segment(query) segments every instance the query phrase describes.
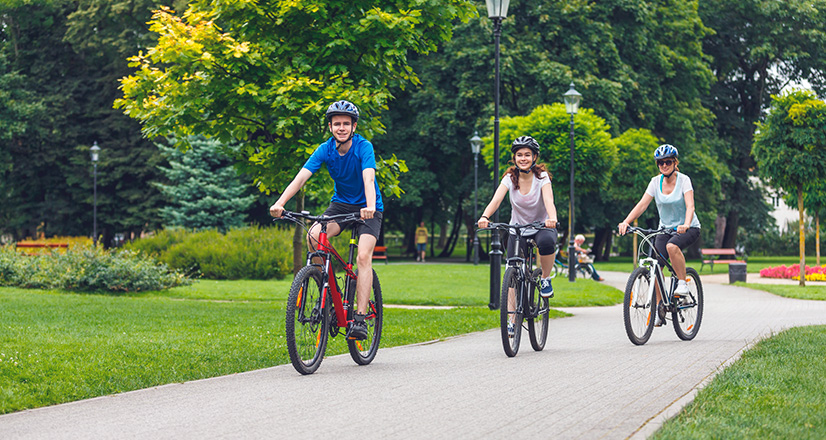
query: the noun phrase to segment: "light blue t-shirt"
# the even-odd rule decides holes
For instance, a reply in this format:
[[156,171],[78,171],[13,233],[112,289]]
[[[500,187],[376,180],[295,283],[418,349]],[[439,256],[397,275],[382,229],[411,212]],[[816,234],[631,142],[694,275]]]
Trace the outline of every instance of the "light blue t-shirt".
[[[652,178],[646,190],[646,194],[651,195],[654,199],[658,209],[660,219],[659,228],[675,228],[684,223],[686,214],[685,193],[693,190],[691,179],[686,175],[676,172],[677,180],[674,190],[668,195],[663,194],[662,189],[662,182],[665,177],[661,174]],[[695,211],[689,227],[700,228],[700,223]]]
[[[364,189],[363,170],[370,168],[375,170],[376,165],[373,145],[357,133],[352,139],[352,145],[345,155],[340,155],[336,149],[335,139],[331,137],[317,148],[306,162],[303,167],[313,173],[317,172],[324,163],[326,167],[335,184],[335,191],[331,201],[367,207]],[[383,203],[378,183],[374,181],[376,196],[376,210],[383,212]]]

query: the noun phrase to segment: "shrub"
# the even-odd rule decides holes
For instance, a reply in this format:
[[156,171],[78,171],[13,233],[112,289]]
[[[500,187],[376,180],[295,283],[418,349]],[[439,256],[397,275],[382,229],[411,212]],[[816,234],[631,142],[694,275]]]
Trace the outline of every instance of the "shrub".
[[172,246],[183,241],[187,237],[188,233],[184,228],[169,228],[157,232],[151,236],[139,239],[125,245],[124,248],[144,253],[153,256],[158,257],[166,251]]
[[[194,232],[179,230],[173,233],[160,233],[155,237],[138,240],[127,247],[131,249],[139,249],[147,253],[156,252],[158,259],[173,268],[191,274],[198,274],[204,278],[213,279],[283,279],[292,269],[292,231],[286,229],[251,227],[246,228],[232,229],[225,234],[212,230]],[[148,245],[143,241],[152,241]]]
[[11,247],[0,248],[0,285],[28,288],[53,289],[60,289],[72,291],[96,291],[131,292],[163,289],[190,284],[191,280],[179,272],[169,270],[167,266],[159,263],[150,257],[128,250],[118,250],[108,251],[101,248],[87,247],[70,248],[66,253],[51,252],[47,254],[29,256],[18,253]]

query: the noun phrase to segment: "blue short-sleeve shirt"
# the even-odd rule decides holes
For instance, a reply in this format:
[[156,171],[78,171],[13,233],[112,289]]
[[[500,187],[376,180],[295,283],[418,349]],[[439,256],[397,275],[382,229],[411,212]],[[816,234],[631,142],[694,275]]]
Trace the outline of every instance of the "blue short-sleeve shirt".
[[[331,201],[355,205],[362,207],[367,207],[362,171],[371,168],[375,170],[376,166],[373,144],[358,134],[355,134],[352,139],[352,145],[345,155],[340,155],[336,149],[336,141],[332,136],[314,151],[303,167],[313,173],[317,172],[321,168],[322,164],[326,164],[329,173],[335,184],[335,191]],[[382,198],[377,181],[374,181],[376,196],[376,210],[384,212]]]

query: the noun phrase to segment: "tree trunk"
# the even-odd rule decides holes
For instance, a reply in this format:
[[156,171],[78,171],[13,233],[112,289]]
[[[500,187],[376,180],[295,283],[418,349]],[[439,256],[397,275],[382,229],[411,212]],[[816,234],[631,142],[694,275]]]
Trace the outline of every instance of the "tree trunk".
[[462,222],[461,222],[463,210],[462,209],[461,201],[464,197],[459,197],[460,202],[458,204],[456,215],[455,214],[453,225],[454,225],[448,238],[445,246],[439,255],[440,258],[450,257],[453,251],[459,236],[459,232],[461,229]]
[[715,231],[714,248],[721,248],[723,244],[726,226],[726,217],[722,215],[718,215],[715,222]]
[[820,259],[820,235],[819,218],[819,214],[816,210],[815,214],[816,234],[815,233],[816,245],[816,262],[817,266],[821,266]]
[[439,239],[438,244],[439,248],[444,248],[447,244],[447,236],[448,224],[446,221],[442,226],[441,224]]
[[[296,224],[295,227],[293,239],[293,270],[294,276],[303,267],[305,254],[303,246],[304,242],[304,229],[302,225]],[[295,198],[296,200],[296,211],[300,212],[304,210],[304,191],[302,188],[297,194]]]
[[804,212],[802,184],[798,184],[798,199],[799,221],[799,242],[800,264],[800,277],[799,286],[804,287],[805,285],[805,235]]

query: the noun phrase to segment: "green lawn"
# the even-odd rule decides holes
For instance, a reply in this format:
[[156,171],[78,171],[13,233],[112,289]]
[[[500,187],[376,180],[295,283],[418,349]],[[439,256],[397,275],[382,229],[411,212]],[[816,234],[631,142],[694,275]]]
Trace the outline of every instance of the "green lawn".
[[[780,257],[748,257],[747,262],[747,272],[757,274],[762,268],[784,265],[789,266],[799,263],[799,257],[782,256]],[[611,257],[610,261],[606,262],[596,262],[595,266],[598,271],[604,270],[609,271],[626,272],[630,273],[633,268],[632,257]],[[687,259],[688,266],[696,269],[702,275],[714,273],[728,273],[728,264],[717,264],[712,272],[710,265],[703,266],[700,259]],[[806,264],[810,266],[815,266],[815,257],[806,256]],[[826,258],[822,258],[820,263],[826,263]]]
[[823,371],[826,357],[826,325],[791,329],[757,344],[700,391],[694,400],[675,418],[667,422],[652,438],[660,439],[826,439],[826,376]]
[[[240,372],[288,363],[284,333],[284,305],[291,281],[223,281],[201,280],[193,285],[164,291],[126,294],[83,294],[0,287],[0,414],[154,386]],[[405,345],[498,327],[499,313],[488,309],[488,267],[454,264],[376,265],[381,280],[386,304],[434,304],[463,306],[445,310],[386,308],[382,347]],[[554,306],[613,304],[622,299],[619,291],[591,281],[578,280],[575,284],[558,282]],[[327,355],[346,353],[346,345],[341,337],[331,340]],[[552,317],[562,317],[563,312],[553,311]]]
[[771,284],[747,283],[737,282],[736,285],[769,292],[781,296],[791,298],[811,300],[826,300],[826,285],[812,282],[808,282],[804,288],[796,284]]

